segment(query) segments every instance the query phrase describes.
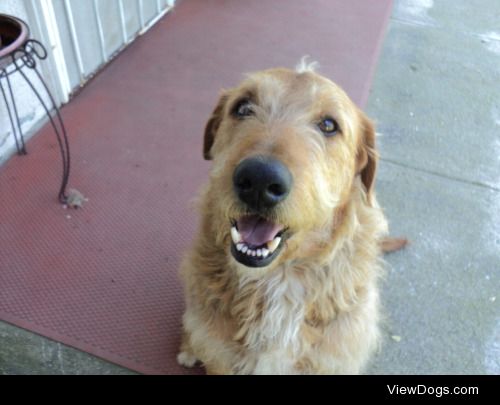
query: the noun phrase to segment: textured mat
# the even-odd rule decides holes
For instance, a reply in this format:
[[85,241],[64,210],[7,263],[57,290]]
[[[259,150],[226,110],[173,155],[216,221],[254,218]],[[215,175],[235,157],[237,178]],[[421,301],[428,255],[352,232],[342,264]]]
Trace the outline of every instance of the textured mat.
[[182,292],[177,274],[181,253],[189,243],[196,228],[196,216],[189,204],[198,188],[206,179],[209,165],[202,160],[201,151],[203,127],[221,88],[237,84],[244,72],[276,66],[293,67],[305,53],[321,63],[321,71],[341,84],[358,104],[364,105],[384,28],[390,12],[391,1],[296,0],[248,1],[184,0],[155,27],[126,50],[62,110],[72,145],[72,173],[70,184],[90,198],[82,210],[64,210],[56,201],[61,169],[55,138],[47,125],[28,145],[28,157],[15,157],[0,169],[0,318],[132,369],[146,373],[193,373],[177,366],[175,359],[180,337],[180,321],[183,308]]

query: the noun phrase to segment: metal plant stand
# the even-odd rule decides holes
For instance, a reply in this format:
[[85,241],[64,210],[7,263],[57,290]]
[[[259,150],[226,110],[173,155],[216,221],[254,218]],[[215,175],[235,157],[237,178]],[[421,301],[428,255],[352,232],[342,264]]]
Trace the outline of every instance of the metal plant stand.
[[[52,95],[37,68],[37,60],[43,60],[47,58],[47,52],[45,48],[39,41],[29,38],[29,28],[23,20],[8,15],[0,14],[0,91],[6,106],[18,154],[23,155],[27,154],[15,96],[15,90],[12,85],[11,77],[16,74],[20,75],[29,86],[43,107],[56,135],[62,159],[63,173],[61,185],[59,190],[58,199],[62,204],[66,204],[68,200],[66,189],[68,183],[70,170],[70,157],[69,144],[64,124],[59,110]],[[33,71],[43,87],[55,111],[55,117],[51,115],[51,110],[26,74],[25,69]]]

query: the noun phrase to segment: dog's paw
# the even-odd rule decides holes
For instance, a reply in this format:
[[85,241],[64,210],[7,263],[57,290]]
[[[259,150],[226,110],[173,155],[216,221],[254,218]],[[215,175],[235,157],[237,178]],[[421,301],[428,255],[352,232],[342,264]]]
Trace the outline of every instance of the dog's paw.
[[187,352],[183,351],[177,355],[177,360],[178,364],[185,367],[190,368],[194,367],[198,361],[198,359],[193,355]]

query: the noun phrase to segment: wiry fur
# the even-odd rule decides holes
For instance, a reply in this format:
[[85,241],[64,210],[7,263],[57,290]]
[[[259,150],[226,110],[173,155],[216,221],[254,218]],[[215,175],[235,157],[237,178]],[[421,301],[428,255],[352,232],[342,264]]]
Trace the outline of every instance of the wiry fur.
[[[198,358],[210,373],[286,373],[359,373],[378,343],[379,300],[377,282],[381,274],[380,243],[387,231],[386,220],[376,200],[373,188],[377,160],[374,129],[371,123],[338,86],[303,65],[299,71],[274,69],[250,75],[240,86],[224,93],[207,124],[204,147],[204,157],[214,159],[209,183],[200,196],[201,225],[193,246],[185,257],[182,267],[186,298],[186,311],[184,315],[184,336],[178,362],[190,367]],[[283,162],[293,174],[294,186],[288,198],[269,213],[268,217],[290,229],[291,235],[278,257],[266,268],[249,268],[238,263],[230,253],[230,220],[246,213],[232,188],[232,173],[241,159],[258,154],[271,155]],[[255,114],[244,121],[232,119],[230,108],[242,96],[251,97]],[[325,115],[334,116],[341,128],[341,133],[327,139],[315,125]]]

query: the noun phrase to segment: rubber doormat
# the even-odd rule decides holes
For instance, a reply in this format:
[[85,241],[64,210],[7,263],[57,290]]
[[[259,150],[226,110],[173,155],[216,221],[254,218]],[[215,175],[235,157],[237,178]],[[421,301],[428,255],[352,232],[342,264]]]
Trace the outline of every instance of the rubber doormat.
[[365,103],[384,31],[391,9],[391,1],[295,0],[251,1],[192,0],[183,1],[151,30],[136,41],[81,91],[62,111],[69,134],[72,153],[72,176],[70,182],[90,199],[81,210],[64,210],[56,201],[61,165],[55,138],[47,125],[27,144],[29,156],[12,158],[0,171],[0,318],[7,321],[142,373],[201,373],[180,368],[175,359],[180,340],[183,295],[177,274],[181,255],[196,231],[196,215],[190,204],[198,188],[207,178],[209,164],[202,159],[202,137],[204,125],[217,99],[220,89],[238,84],[244,72],[279,66],[294,67],[304,54],[321,64],[320,71],[342,85],[359,105]]

